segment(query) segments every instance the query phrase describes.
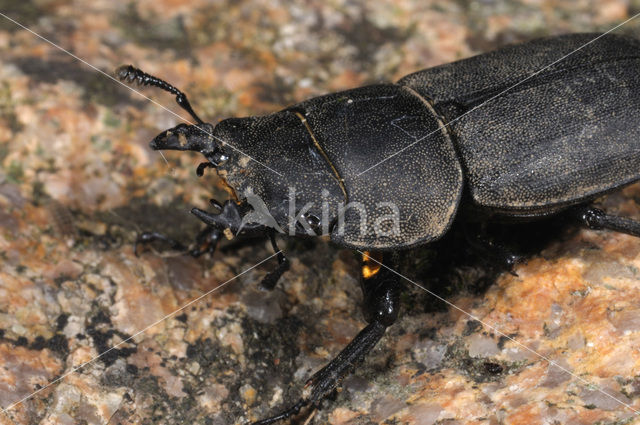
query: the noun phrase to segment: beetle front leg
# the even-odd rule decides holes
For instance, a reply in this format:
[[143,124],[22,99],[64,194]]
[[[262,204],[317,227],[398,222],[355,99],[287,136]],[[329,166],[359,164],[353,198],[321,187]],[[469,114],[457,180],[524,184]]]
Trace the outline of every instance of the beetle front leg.
[[310,404],[316,406],[336,389],[343,379],[357,367],[383,336],[387,328],[394,323],[397,318],[399,310],[399,299],[401,288],[398,275],[379,264],[393,264],[393,254],[382,255],[369,253],[364,256],[361,274],[362,289],[364,294],[363,311],[365,318],[369,324],[355,336],[353,340],[332,360],[324,367],[313,375],[306,383],[305,395],[295,404],[290,408],[274,416],[254,423],[253,425],[267,425],[286,419],[298,413],[300,409]]
[[269,236],[273,249],[277,254],[278,264],[277,268],[268,273],[260,283],[260,287],[267,290],[273,290],[275,286],[280,278],[290,267],[290,263],[283,253],[278,247],[275,238],[275,234],[273,230],[261,224],[249,223],[244,226],[241,233],[242,223],[241,213],[246,213],[242,206],[240,208],[234,201],[228,201],[221,205],[212,201],[213,205],[217,208],[219,212],[215,214],[211,214],[203,210],[196,208],[192,209],[192,213],[209,226],[218,230],[221,235],[226,229],[233,234],[237,235],[238,233],[252,235]]
[[277,254],[278,264],[277,268],[269,272],[262,280],[260,284],[260,288],[270,291],[274,289],[277,283],[283,274],[290,269],[290,263],[284,254],[278,247],[275,238],[275,234],[273,231],[269,231],[269,236],[272,247]]
[[206,253],[214,253],[222,234],[220,230],[215,228],[211,226],[206,226],[196,237],[196,242],[194,247],[188,250],[189,255],[195,258],[197,258]]

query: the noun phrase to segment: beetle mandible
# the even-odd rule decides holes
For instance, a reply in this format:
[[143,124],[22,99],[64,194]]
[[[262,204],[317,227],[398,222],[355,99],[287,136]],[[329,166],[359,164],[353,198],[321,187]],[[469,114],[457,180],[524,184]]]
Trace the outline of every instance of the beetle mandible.
[[[540,39],[409,74],[394,84],[378,84],[312,98],[267,116],[225,119],[214,126],[202,121],[194,112],[184,94],[170,84],[128,65],[116,70],[120,80],[159,87],[176,95],[176,100],[197,122],[192,125],[181,124],[160,134],[150,144],[152,148],[199,152],[207,159],[196,170],[200,176],[206,168],[215,168],[234,197],[222,205],[212,200],[216,213],[194,208],[191,212],[206,224],[191,255],[213,251],[221,236],[253,233],[267,235],[278,252],[275,236],[278,231],[294,236],[327,234],[338,246],[365,251],[361,275],[366,326],[336,358],[309,379],[306,393],[294,406],[256,424],[269,424],[293,415],[306,405],[318,405],[376,344],[398,317],[401,284],[392,270],[402,250],[436,241],[446,233],[455,219],[497,222],[508,220],[536,220],[564,212],[591,228],[608,229],[640,237],[640,222],[607,214],[591,205],[591,201],[602,194],[640,180],[640,74],[640,41],[619,35],[575,34]],[[272,289],[290,264],[282,252],[278,253],[278,268],[267,274],[261,286]],[[139,243],[159,239],[174,242],[158,233],[141,234]]]

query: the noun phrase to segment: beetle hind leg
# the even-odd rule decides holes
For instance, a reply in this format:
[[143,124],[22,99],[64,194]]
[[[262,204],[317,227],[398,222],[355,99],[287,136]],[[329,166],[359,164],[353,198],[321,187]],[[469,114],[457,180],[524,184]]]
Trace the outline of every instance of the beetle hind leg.
[[608,214],[604,211],[591,206],[577,208],[575,211],[576,217],[585,225],[591,229],[596,230],[605,229],[640,237],[640,221],[624,217],[616,216]]
[[[362,289],[364,294],[363,313],[368,323],[338,355],[309,379],[305,386],[304,396],[293,406],[269,418],[254,423],[253,425],[264,425],[271,424],[290,417],[298,413],[302,407],[309,405],[318,406],[320,402],[334,391],[345,377],[355,369],[375,346],[385,333],[386,329],[395,322],[399,311],[399,299],[401,287],[398,275],[381,265],[382,255],[367,254],[365,256],[361,274]],[[393,254],[385,255],[385,263],[392,262]]]

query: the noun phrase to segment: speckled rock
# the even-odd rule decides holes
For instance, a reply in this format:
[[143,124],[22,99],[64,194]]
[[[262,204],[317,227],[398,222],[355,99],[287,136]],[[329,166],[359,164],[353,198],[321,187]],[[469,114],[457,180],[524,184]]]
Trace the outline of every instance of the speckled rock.
[[[193,171],[201,158],[173,151],[162,156],[146,146],[151,137],[181,121],[173,113],[184,115],[168,94],[149,89],[136,89],[157,104],[131,91],[0,16],[0,390],[1,424],[243,424],[266,416],[298,398],[306,379],[338,352],[365,324],[361,314],[357,256],[320,241],[283,241],[293,265],[273,293],[263,293],[255,286],[276,261],[252,268],[272,253],[263,239],[235,245],[229,242],[213,256],[195,259],[155,246],[133,253],[136,233],[157,229],[188,244],[200,225],[188,212],[191,206],[206,208],[209,197],[224,200],[227,194],[211,172],[199,180]],[[485,277],[479,265],[456,268],[450,281],[419,268],[423,253],[412,255],[412,279],[438,293],[473,318],[407,282],[402,315],[367,360],[318,411],[304,410],[297,423],[368,424],[639,424],[633,412],[640,409],[640,240],[607,232],[561,230],[512,274]],[[223,117],[265,114],[311,96],[380,81],[394,81],[407,73],[538,36],[610,29],[640,10],[637,0],[564,1],[552,0],[405,1],[195,1],[84,2],[67,0],[22,2],[0,0],[0,11],[108,74],[120,64],[132,63],[187,91],[197,113],[214,123]],[[640,186],[635,184],[600,201],[609,210],[640,219]],[[640,17],[617,31],[640,36]]]

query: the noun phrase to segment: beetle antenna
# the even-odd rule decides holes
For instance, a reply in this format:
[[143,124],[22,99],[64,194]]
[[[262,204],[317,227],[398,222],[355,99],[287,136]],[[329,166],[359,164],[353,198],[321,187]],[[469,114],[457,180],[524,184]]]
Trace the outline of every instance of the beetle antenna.
[[146,73],[139,69],[130,65],[123,65],[116,69],[115,74],[121,81],[125,81],[128,83],[134,83],[144,86],[155,86],[172,94],[176,95],[176,102],[193,117],[198,124],[204,123],[196,114],[193,110],[185,94],[174,86],[161,79]]

